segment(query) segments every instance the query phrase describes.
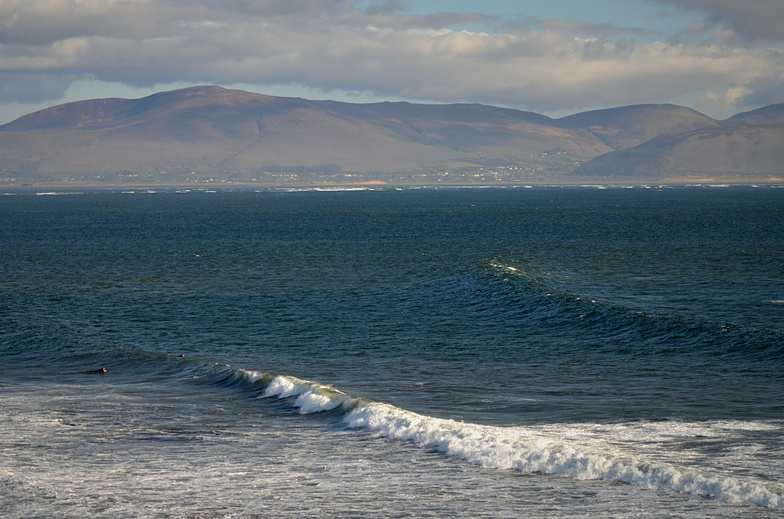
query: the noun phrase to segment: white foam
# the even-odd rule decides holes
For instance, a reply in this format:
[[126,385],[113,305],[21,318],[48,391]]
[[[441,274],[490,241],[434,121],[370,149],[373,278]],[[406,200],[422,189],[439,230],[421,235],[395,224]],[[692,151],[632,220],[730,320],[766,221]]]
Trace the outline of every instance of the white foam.
[[334,409],[341,405],[341,402],[326,394],[321,394],[314,390],[309,390],[299,396],[294,403],[295,407],[299,408],[302,413],[309,413],[325,411]]
[[708,496],[732,503],[746,503],[772,508],[781,508],[784,504],[784,485],[760,480],[742,480],[731,477],[704,473],[698,469],[642,459],[630,452],[614,447],[608,442],[586,442],[567,439],[554,433],[529,428],[485,426],[426,417],[383,404],[370,404],[356,408],[346,416],[345,421],[350,427],[367,429],[381,436],[411,442],[484,467],[568,476],[578,479],[601,479],[622,482],[650,489],[663,489]]
[[295,379],[292,377],[284,377],[280,376],[273,379],[272,381],[265,390],[264,395],[266,397],[272,397],[285,398],[300,394],[302,386],[303,385],[295,383]]
[[725,502],[752,504],[772,508],[784,508],[784,484],[749,478],[741,479],[709,472],[710,468],[678,463],[679,457],[688,455],[683,452],[671,459],[640,447],[640,443],[651,444],[677,436],[692,438],[696,435],[722,435],[724,430],[755,430],[773,426],[755,423],[720,422],[710,425],[671,423],[662,424],[590,425],[571,424],[556,426],[526,427],[504,427],[481,425],[428,417],[385,404],[352,397],[331,387],[290,377],[276,376],[265,390],[264,396],[282,398],[297,397],[291,405],[304,414],[321,412],[343,407],[347,412],[343,420],[348,427],[370,431],[381,437],[413,443],[484,467],[567,476],[577,479],[600,479],[620,482],[651,489],[662,489],[714,497]]
[[348,409],[357,404],[358,399],[349,396],[329,386],[298,379],[294,377],[276,376],[267,387],[263,395],[265,397],[276,397],[281,399],[297,396],[292,405],[302,413],[306,414],[329,411],[341,406]]

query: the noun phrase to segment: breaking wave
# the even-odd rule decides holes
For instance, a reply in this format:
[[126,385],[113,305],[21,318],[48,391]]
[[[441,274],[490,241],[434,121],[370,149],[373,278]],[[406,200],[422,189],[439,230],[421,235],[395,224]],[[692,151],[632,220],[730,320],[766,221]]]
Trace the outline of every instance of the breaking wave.
[[775,509],[784,507],[784,484],[760,479],[708,473],[704,470],[658,460],[593,434],[589,442],[574,432],[589,425],[571,424],[559,432],[551,427],[499,426],[482,425],[426,416],[384,403],[345,393],[331,386],[292,377],[224,367],[220,379],[223,384],[240,385],[258,392],[257,398],[273,401],[303,415],[325,413],[334,414],[340,426],[369,432],[380,437],[406,442],[487,468],[556,475],[585,480],[593,479],[619,482],[644,488],[680,492],[709,497],[733,504],[748,504]]

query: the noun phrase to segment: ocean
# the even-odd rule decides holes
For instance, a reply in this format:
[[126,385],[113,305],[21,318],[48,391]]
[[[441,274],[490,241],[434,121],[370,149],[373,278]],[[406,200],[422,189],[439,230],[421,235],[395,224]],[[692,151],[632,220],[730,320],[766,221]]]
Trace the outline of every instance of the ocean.
[[197,189],[8,190],[0,198],[0,514],[4,518],[269,517],[784,518],[784,186],[691,186],[534,186],[529,188]]

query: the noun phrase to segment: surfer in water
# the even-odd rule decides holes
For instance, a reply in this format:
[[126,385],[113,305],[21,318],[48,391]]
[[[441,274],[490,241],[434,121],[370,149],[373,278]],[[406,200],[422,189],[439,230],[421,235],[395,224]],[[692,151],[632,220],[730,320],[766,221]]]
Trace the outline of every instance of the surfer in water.
[[107,372],[106,368],[103,367],[96,370],[91,370],[83,372],[83,373],[88,374],[102,374]]

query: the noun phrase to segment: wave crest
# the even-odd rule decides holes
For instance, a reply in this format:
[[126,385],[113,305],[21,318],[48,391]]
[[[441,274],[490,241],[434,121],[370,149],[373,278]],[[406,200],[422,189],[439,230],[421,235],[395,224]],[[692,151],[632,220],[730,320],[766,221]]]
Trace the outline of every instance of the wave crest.
[[668,490],[711,497],[730,503],[745,503],[771,508],[781,508],[784,503],[784,485],[753,479],[743,480],[731,477],[704,473],[695,469],[641,459],[633,453],[612,447],[608,441],[598,445],[586,444],[559,436],[551,431],[540,431],[530,427],[502,427],[467,423],[446,419],[428,417],[387,404],[352,396],[326,385],[284,376],[275,376],[264,391],[263,398],[293,399],[291,405],[303,415],[340,409],[343,413],[340,422],[348,428],[364,430],[385,438],[407,442],[487,468],[518,470],[524,472],[567,476],[577,479],[597,479],[620,482],[645,488]]
[[302,413],[307,414],[333,410],[339,407],[349,409],[356,405],[359,399],[346,394],[329,386],[285,376],[276,376],[269,384],[263,393],[263,397],[274,397],[281,399],[296,397],[292,405]]

